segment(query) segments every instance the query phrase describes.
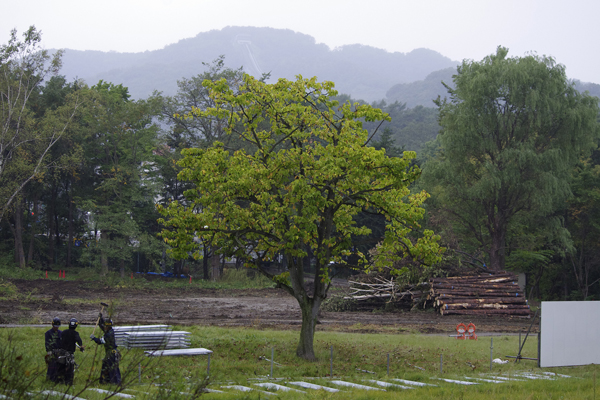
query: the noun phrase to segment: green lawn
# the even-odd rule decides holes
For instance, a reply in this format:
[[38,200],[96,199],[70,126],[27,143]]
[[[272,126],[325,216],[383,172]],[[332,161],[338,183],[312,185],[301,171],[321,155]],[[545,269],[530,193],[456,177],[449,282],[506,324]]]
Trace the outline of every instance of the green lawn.
[[[292,399],[296,398],[323,399],[386,399],[390,398],[429,399],[595,399],[595,366],[543,369],[539,369],[534,361],[511,362],[503,365],[493,364],[492,374],[512,377],[521,372],[555,372],[572,376],[553,380],[534,380],[512,381],[500,384],[488,383],[466,386],[443,382],[434,378],[464,379],[468,377],[490,377],[490,337],[465,341],[443,336],[396,334],[366,334],[327,332],[316,332],[315,345],[318,361],[310,362],[298,359],[295,355],[297,331],[277,331],[196,326],[177,328],[191,332],[192,347],[203,347],[213,351],[210,361],[209,389],[224,390],[228,393],[207,393],[202,397],[220,399],[252,399],[265,398],[266,394],[258,392],[245,393],[221,388],[230,384],[256,388],[255,383],[274,382],[292,387],[285,381],[301,381],[343,389],[345,392],[331,393],[320,390],[302,389],[307,393],[275,392],[270,398]],[[206,377],[208,356],[166,357],[159,359],[148,359],[138,350],[123,350],[122,372],[128,382],[126,392],[140,398],[174,398],[176,393],[189,392]],[[30,392],[48,388],[43,378],[45,371],[43,337],[44,329],[36,328],[0,329],[0,347],[4,361],[2,373],[5,377],[11,364],[13,370],[32,381]],[[364,380],[371,379],[393,382],[390,378],[399,378],[439,385],[435,387],[417,388],[412,390],[392,389],[379,392],[340,388],[330,383],[331,349],[333,349],[333,379],[377,386]],[[95,356],[96,345],[89,339],[92,327],[79,327],[80,334],[89,347],[85,353],[76,352],[76,358],[81,367],[76,373],[75,387],[68,393],[76,393],[85,387],[88,376],[96,378],[99,374],[101,351]],[[505,355],[516,355],[518,351],[518,336],[493,337],[493,357],[505,359]],[[537,357],[537,337],[529,337],[522,356]],[[87,389],[78,396],[87,399],[101,399],[107,396]],[[270,379],[272,350],[274,354],[273,379]],[[443,372],[440,372],[440,355],[443,355]],[[138,374],[141,365],[141,384]],[[65,390],[60,386],[54,390]]]

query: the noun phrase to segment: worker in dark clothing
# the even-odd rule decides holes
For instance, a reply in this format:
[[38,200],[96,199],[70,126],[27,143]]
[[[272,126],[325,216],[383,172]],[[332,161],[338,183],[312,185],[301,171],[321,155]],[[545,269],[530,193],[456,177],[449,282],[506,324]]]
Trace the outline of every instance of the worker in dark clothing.
[[58,360],[56,352],[60,347],[61,337],[61,332],[59,329],[61,322],[59,318],[55,317],[52,322],[52,328],[45,333],[45,344],[46,354],[45,358],[47,365],[47,373],[46,378],[53,382],[57,382],[58,364]]
[[61,348],[61,354],[59,354],[58,371],[58,382],[69,385],[73,384],[75,364],[74,353],[77,345],[80,349],[80,351],[84,351],[84,347],[82,345],[82,341],[79,334],[76,330],[78,323],[77,319],[73,318],[69,321],[69,329],[62,332],[60,348]]
[[103,318],[101,312],[99,315],[99,326],[104,332],[103,338],[96,338],[93,333],[89,337],[99,345],[104,345],[105,352],[105,356],[102,362],[101,374],[99,382],[101,384],[107,383],[121,385],[121,375],[119,367],[119,364],[121,356],[117,348],[118,347],[115,341],[114,331],[112,327],[113,323],[110,317],[106,319]]

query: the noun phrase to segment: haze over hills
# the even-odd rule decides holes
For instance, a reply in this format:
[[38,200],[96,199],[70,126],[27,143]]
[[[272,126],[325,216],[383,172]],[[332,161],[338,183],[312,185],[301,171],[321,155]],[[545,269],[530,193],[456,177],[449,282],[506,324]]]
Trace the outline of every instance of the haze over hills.
[[244,67],[246,72],[255,76],[271,72],[271,79],[284,78],[291,79],[300,74],[306,77],[317,76],[320,81],[329,80],[335,82],[338,91],[369,102],[384,99],[389,89],[396,84],[423,80],[432,72],[456,66],[458,63],[434,51],[426,49],[417,49],[407,53],[391,53],[384,50],[362,45],[349,45],[331,49],[324,44],[317,44],[314,38],[304,34],[282,29],[246,27],[228,27],[223,29],[200,33],[196,37],[182,40],[160,50],[132,53],[66,50],[64,55],[61,73],[69,79],[80,78],[92,85],[102,80],[127,86],[134,98],[145,98],[157,89],[167,95],[175,94],[177,80],[194,76],[204,72],[203,62],[210,62],[224,54],[226,65],[232,68]]
[[[317,44],[314,38],[308,35],[284,29],[245,27],[227,27],[223,29],[200,33],[195,37],[181,40],[160,50],[132,53],[66,50],[64,55],[61,73],[69,79],[82,78],[91,86],[101,80],[127,86],[133,98],[146,98],[156,89],[166,95],[174,95],[177,89],[177,81],[183,78],[190,78],[203,72],[205,68],[202,63],[209,63],[224,54],[226,65],[231,68],[243,67],[246,72],[257,77],[265,73],[271,73],[271,80],[282,78],[292,79],[299,74],[305,77],[317,76],[320,81],[329,80],[334,82],[338,91],[351,97],[369,102],[384,100],[388,103],[398,101],[410,108],[417,106],[434,107],[432,100],[447,93],[441,81],[451,84],[458,63],[432,50],[420,48],[407,53],[391,53],[384,50],[362,45],[348,45],[333,49],[324,44]],[[600,97],[600,85],[576,81],[577,89]]]

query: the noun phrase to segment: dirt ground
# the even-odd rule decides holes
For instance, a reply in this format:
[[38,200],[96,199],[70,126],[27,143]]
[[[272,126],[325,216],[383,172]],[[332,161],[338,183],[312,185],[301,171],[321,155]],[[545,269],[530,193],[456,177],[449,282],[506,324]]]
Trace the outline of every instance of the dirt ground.
[[[12,300],[0,300],[0,324],[49,324],[55,315],[65,321],[75,316],[82,324],[95,324],[101,301],[111,304],[114,322],[119,325],[152,324],[231,326],[252,327],[262,329],[288,329],[299,330],[301,322],[300,310],[296,300],[280,289],[263,289],[243,290],[190,288],[186,289],[136,290],[128,288],[101,287],[98,283],[85,281],[53,280],[11,280],[19,290],[19,298]],[[504,317],[443,316],[430,310],[414,312],[403,311],[387,312],[321,312],[319,330],[371,333],[420,333],[453,334],[458,323],[475,323],[478,335],[525,332],[531,324],[531,319]],[[531,332],[538,332],[538,324],[536,320]]]

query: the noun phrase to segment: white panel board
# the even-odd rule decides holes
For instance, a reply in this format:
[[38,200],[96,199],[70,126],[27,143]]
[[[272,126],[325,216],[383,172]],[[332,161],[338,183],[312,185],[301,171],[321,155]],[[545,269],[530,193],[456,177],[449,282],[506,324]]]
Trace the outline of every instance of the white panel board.
[[579,365],[600,364],[600,346],[598,346],[598,332],[600,332],[600,301],[571,301],[567,302],[542,302],[540,356],[540,367],[572,366]]

